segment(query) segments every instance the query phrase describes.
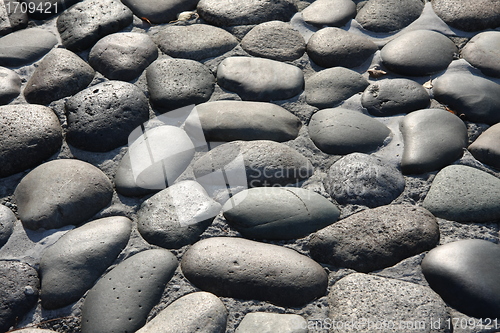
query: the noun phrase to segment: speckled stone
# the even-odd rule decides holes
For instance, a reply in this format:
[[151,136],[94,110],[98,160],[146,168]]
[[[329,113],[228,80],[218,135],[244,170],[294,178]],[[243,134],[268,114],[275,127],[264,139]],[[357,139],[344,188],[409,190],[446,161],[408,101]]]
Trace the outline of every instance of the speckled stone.
[[250,312],[252,313],[247,313],[235,331],[235,333],[308,333],[308,323],[302,316],[295,314],[268,313],[266,312]]
[[494,77],[500,77],[500,64],[494,60],[500,58],[500,31],[486,31],[478,34],[471,38],[461,51],[462,57],[475,67],[481,70],[486,75]]
[[489,128],[478,137],[468,148],[468,149],[476,159],[486,164],[494,167],[500,170],[500,145],[498,144],[500,141],[500,124],[496,124]]
[[146,18],[152,23],[156,24],[165,23],[175,20],[178,13],[195,9],[195,8],[199,0],[168,0],[164,1],[150,0],[144,0],[140,1],[134,0],[123,0],[123,3],[130,8],[135,15],[140,18]]
[[3,205],[0,205],[0,249],[7,242],[13,231],[15,222],[17,221],[17,219],[14,213],[7,207]]
[[376,32],[391,32],[403,29],[418,18],[422,13],[424,6],[424,2],[421,0],[369,0],[359,10],[355,18],[357,22],[361,24],[365,29]]
[[455,28],[466,31],[477,31],[500,26],[500,4],[495,0],[469,0],[465,1],[461,0],[431,0],[432,6],[435,13],[446,23]]
[[56,37],[54,34],[47,30],[39,28],[31,28],[14,32],[0,38],[0,66],[15,67],[26,65],[37,60],[50,51],[58,42]]
[[20,94],[21,90],[21,79],[17,73],[7,68],[0,67],[0,105],[8,104],[9,103]]
[[340,27],[344,25],[356,15],[356,4],[351,0],[316,0],[302,11],[302,17],[305,22],[312,25],[321,26],[325,25],[337,27]]
[[23,11],[20,5],[16,5],[17,1],[11,0],[4,0],[3,4],[6,10],[0,15],[0,36],[3,36],[15,31],[26,28],[28,24],[28,15],[26,11]]

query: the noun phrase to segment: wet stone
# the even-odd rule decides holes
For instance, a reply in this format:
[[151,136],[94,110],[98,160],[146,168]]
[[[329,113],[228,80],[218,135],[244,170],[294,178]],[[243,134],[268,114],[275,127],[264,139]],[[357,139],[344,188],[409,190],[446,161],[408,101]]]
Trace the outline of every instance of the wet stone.
[[58,119],[52,109],[38,105],[8,105],[0,107],[0,128],[8,128],[11,130],[0,132],[0,177],[5,177],[36,166],[53,155],[60,149],[63,138],[62,129]]
[[424,208],[406,205],[389,205],[363,211],[350,216],[313,234],[309,244],[312,258],[319,262],[329,264],[338,267],[346,267],[362,272],[369,272],[392,266],[404,259],[434,248],[440,240],[439,228],[435,217]]
[[281,21],[270,21],[258,25],[248,32],[241,41],[241,46],[245,51],[251,55],[280,61],[291,61],[299,58],[305,53],[306,44],[302,35],[289,24]]
[[110,80],[117,80],[130,81],[138,77],[158,56],[158,50],[156,46],[150,38],[145,34],[128,32],[130,33],[118,33],[109,35],[99,40],[90,51],[89,58],[89,64],[96,70],[101,73]]
[[158,304],[166,285],[172,277],[178,265],[177,259],[171,252],[161,249],[152,249],[135,254],[119,264],[99,280],[86,296],[82,309],[82,322],[81,327],[82,333],[135,332],[145,324],[149,313],[154,306]]
[[356,14],[356,4],[351,0],[316,0],[302,11],[302,17],[305,22],[312,25],[321,26],[327,25],[328,26],[341,27],[351,20]]
[[235,331],[235,333],[307,333],[308,322],[301,316],[294,314],[266,313],[267,312],[254,312],[250,313],[247,313]]
[[296,66],[269,59],[238,56],[226,58],[219,65],[217,71],[217,82],[223,88],[236,93],[244,100],[259,101],[284,100],[292,97],[302,92],[304,84],[304,79],[302,71]]
[[26,65],[37,60],[50,51],[58,42],[56,37],[54,34],[47,30],[39,28],[31,28],[14,32],[0,38],[0,66],[13,67]]
[[191,246],[183,256],[181,263],[182,272],[189,281],[202,290],[211,292],[221,297],[228,297],[246,299],[264,300],[282,306],[301,306],[325,294],[328,280],[325,270],[317,263],[311,259],[291,249],[275,245],[267,244],[234,237],[212,237],[198,242]]
[[307,46],[307,52],[312,61],[323,67],[333,67],[338,66],[350,68],[356,67],[361,65],[369,59],[378,49],[374,43],[365,37],[348,32],[338,28],[328,27],[320,30],[313,34],[309,40]]
[[500,124],[496,124],[489,128],[478,137],[468,148],[468,149],[476,159],[486,164],[494,167],[500,170],[500,145],[498,144],[500,141]]
[[58,48],[53,50],[48,54],[44,58],[36,69],[27,83],[23,93],[27,101],[34,104],[48,104],[59,99],[73,95],[85,88],[92,82],[95,72],[87,63],[74,53],[65,49]]
[[15,214],[7,207],[3,205],[0,205],[0,248],[7,243],[8,240],[13,231],[14,227],[14,223],[15,224],[17,220]]
[[341,108],[334,109],[324,109],[317,112],[312,116],[308,127],[310,136],[315,145],[324,152],[328,154],[340,155],[344,155],[356,152],[362,152],[367,153],[375,150],[382,145],[391,133],[390,129],[378,120],[370,117],[359,112]]
[[424,6],[424,2],[420,0],[368,0],[358,12],[355,18],[357,22],[361,24],[364,29],[376,32],[391,32],[403,29],[418,18],[422,13]]
[[427,108],[430,103],[430,99],[429,95],[423,86],[411,79],[386,79],[371,83],[365,90],[362,95],[361,100],[363,107],[367,109],[371,115],[384,117],[404,113],[409,113],[413,111]]
[[76,4],[61,14],[57,19],[57,27],[64,46],[68,49],[74,51],[82,51],[91,47],[100,39],[107,35],[117,32],[131,24],[133,20],[133,14],[127,7],[117,0],[85,0]]
[[354,153],[344,157],[332,165],[329,170],[328,175],[325,181],[325,186],[332,197],[340,204],[351,204],[367,206],[371,208],[388,204],[398,197],[403,191],[405,187],[405,179],[397,167],[389,162],[377,157],[360,153]]
[[426,30],[418,30],[405,33],[386,44],[382,49],[380,55],[385,66],[392,71],[400,74],[412,76],[426,76],[446,69],[453,59],[454,55],[457,51],[457,48],[453,42],[443,34],[434,31]]
[[21,88],[21,79],[17,73],[7,68],[0,67],[0,105],[8,104],[9,103],[20,94]]
[[103,172],[91,164],[82,161],[69,159],[61,159],[44,163],[33,170],[22,179],[14,192],[14,196],[18,206],[19,217],[26,228],[35,230],[41,228],[49,229],[62,227],[68,225],[77,225],[89,219],[103,208],[108,205],[111,200],[113,190],[111,182]]
[[431,0],[432,6],[435,13],[446,23],[452,27],[465,31],[477,31],[500,26],[500,3],[494,0],[480,0],[472,1],[450,0]]
[[423,206],[436,216],[445,219],[460,222],[485,222],[498,220],[500,216],[500,179],[483,171],[468,166],[458,165],[451,165],[441,170],[436,176],[433,181],[429,191],[423,202]]
[[99,152],[109,151],[120,146],[127,144],[130,133],[149,118],[149,110],[148,101],[142,90],[133,84],[120,81],[106,81],[83,90],[66,101],[65,105],[68,123],[68,128],[66,138],[68,143],[80,149]]
[[55,309],[69,305],[79,300],[84,294],[98,279],[113,262],[127,244],[131,232],[132,222],[126,217],[113,216],[96,220],[85,224],[64,234],[60,239],[43,253],[40,264],[41,284],[41,304],[46,309]]
[[175,58],[182,58],[195,60],[199,61],[205,59],[219,56],[233,49],[238,43],[237,39],[228,32],[220,28],[204,24],[192,24],[194,25],[178,26],[171,25],[163,27],[151,34],[153,39],[160,49],[164,53]]
[[478,34],[471,38],[462,50],[461,53],[462,57],[475,67],[479,69],[486,75],[494,77],[500,77],[500,64],[494,60],[500,58],[500,31],[486,31]]
[[455,115],[447,111],[440,109],[424,109],[412,113],[404,117],[400,125],[400,129],[403,135],[404,145],[404,150],[401,164],[401,168],[404,174],[418,174],[438,170],[452,163],[461,157],[468,143],[467,128],[461,119]]
[[123,4],[130,8],[135,15],[140,18],[146,18],[152,23],[156,24],[163,23],[167,23],[176,19],[177,14],[185,11],[194,10],[199,0],[169,0],[165,1],[151,0],[133,1],[135,0],[123,0]]
[[15,5],[19,2],[12,0],[4,0],[2,5],[5,6],[5,10],[0,16],[0,36],[3,36],[15,31],[26,28],[28,24],[28,16],[26,12],[22,10],[21,5]]
[[343,67],[335,67],[333,68],[326,69],[314,74],[305,81],[305,90],[307,103],[322,109],[327,108],[335,107],[350,97],[360,92],[364,91],[369,84],[367,80],[360,74],[356,72]]

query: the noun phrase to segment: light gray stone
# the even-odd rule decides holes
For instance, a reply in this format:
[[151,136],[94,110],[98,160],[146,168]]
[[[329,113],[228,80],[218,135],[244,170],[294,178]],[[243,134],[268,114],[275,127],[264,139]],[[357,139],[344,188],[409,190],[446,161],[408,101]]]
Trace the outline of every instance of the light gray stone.
[[497,124],[490,127],[477,138],[468,148],[468,149],[475,158],[484,163],[494,167],[500,170],[500,124]]
[[49,31],[41,28],[31,28],[14,32],[0,38],[0,66],[15,67],[26,65],[37,60],[50,51],[58,42],[56,36]]
[[303,19],[306,23],[319,26],[328,25],[328,26],[341,27],[351,20],[356,14],[356,4],[351,0],[316,0],[302,11],[302,15]]
[[424,2],[421,0],[368,0],[358,12],[355,19],[359,23],[366,29],[375,32],[391,32],[403,29],[418,18],[422,13],[424,6]]
[[14,213],[7,207],[3,205],[0,205],[0,249],[7,242],[9,238],[13,231],[15,222],[17,221],[17,219]]
[[296,314],[283,314],[277,313],[255,312],[247,313],[235,331],[235,333],[308,333],[308,323],[304,318]]
[[140,18],[146,18],[152,23],[156,24],[165,23],[175,20],[178,13],[195,9],[198,0],[165,0],[167,1],[149,0],[136,1],[134,0],[123,0],[123,3],[130,8],[135,15]]
[[486,31],[478,34],[471,38],[461,51],[462,57],[475,67],[481,70],[486,75],[496,77],[500,77],[500,64],[494,60],[500,57],[500,31]]
[[19,75],[15,72],[7,68],[0,67],[0,105],[8,104],[9,103],[20,94],[21,90],[21,79]]

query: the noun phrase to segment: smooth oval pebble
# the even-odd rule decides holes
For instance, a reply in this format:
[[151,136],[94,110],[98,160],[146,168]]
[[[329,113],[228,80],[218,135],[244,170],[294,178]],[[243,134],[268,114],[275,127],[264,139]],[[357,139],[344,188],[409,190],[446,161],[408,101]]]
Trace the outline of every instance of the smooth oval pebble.
[[500,170],[500,124],[497,124],[490,127],[477,138],[468,148],[468,149],[475,158],[484,163],[494,167]]
[[401,164],[401,169],[404,174],[418,174],[438,170],[452,163],[461,157],[468,143],[467,128],[462,120],[455,115],[442,109],[425,109],[423,110],[415,111],[405,116],[400,124],[400,129],[403,135],[404,149]]
[[224,217],[230,225],[240,232],[244,237],[256,239],[292,239],[304,237],[311,233],[336,222],[340,215],[340,211],[335,205],[319,194],[306,189],[289,187],[264,187],[245,190],[238,193],[225,203],[223,207]]
[[21,90],[21,79],[19,75],[15,72],[7,68],[0,67],[0,105],[8,104],[9,103],[20,94]]
[[440,246],[432,250],[426,255],[421,264],[422,271],[431,288],[435,291],[450,305],[466,315],[478,318],[500,318],[500,245],[479,239],[466,239],[457,241]]
[[368,0],[359,10],[355,18],[358,23],[365,29],[376,32],[391,32],[403,29],[418,18],[422,12],[424,7],[424,2],[421,0]]
[[223,88],[236,93],[244,100],[259,101],[284,100],[292,97],[302,92],[304,84],[304,79],[302,71],[296,66],[269,59],[239,56],[224,59],[219,65],[217,71],[217,83]]
[[432,183],[429,191],[423,202],[423,206],[436,216],[444,219],[461,222],[483,222],[494,221],[500,218],[500,179],[483,171],[468,166],[458,165],[452,165],[444,168],[437,174]]
[[320,262],[339,267],[346,267],[362,272],[368,272],[392,266],[404,259],[431,249],[437,245],[440,237],[439,228],[435,217],[424,208],[406,205],[389,205],[363,211],[352,215],[313,234],[309,242],[310,251],[312,258]]
[[325,25],[337,27],[341,27],[351,20],[356,14],[356,4],[351,0],[316,0],[307,7],[301,12],[303,20],[307,23],[313,25],[321,26]]
[[500,4],[494,0],[477,0],[473,1],[451,0],[431,0],[432,6],[434,11],[444,22],[453,27],[465,31],[477,31],[500,26]]
[[323,67],[333,67],[338,66],[350,68],[356,67],[361,65],[371,57],[378,49],[375,43],[363,36],[348,32],[339,28],[329,27],[320,30],[314,33],[309,40],[307,44],[307,53],[312,61]]
[[16,223],[17,219],[15,215],[9,208],[4,205],[0,205],[0,249],[7,242],[14,229],[14,224]]
[[272,103],[241,101],[217,101],[200,104],[196,106],[197,116],[187,118],[184,128],[187,133],[192,133],[192,137],[201,127],[207,141],[226,141],[243,140],[247,141],[254,140],[270,140],[280,142],[291,140],[296,138],[302,125],[301,121],[291,113],[285,109]]
[[328,154],[343,155],[349,154],[355,152],[362,152],[367,153],[375,150],[379,147],[383,145],[386,139],[391,133],[389,128],[379,121],[359,112],[342,108],[324,109],[317,112],[312,116],[308,128],[310,137],[314,143],[319,149]]
[[449,38],[438,32],[427,30],[416,30],[407,32],[392,40],[383,47],[380,54],[384,65],[389,69],[399,74],[414,76],[426,76],[446,69],[453,59],[454,55],[457,51],[457,47]]
[[246,299],[264,300],[282,306],[301,306],[325,294],[328,280],[327,275],[323,268],[311,259],[293,250],[284,247],[252,241],[240,238],[226,237],[213,237],[198,242],[191,246],[183,256],[181,263],[182,272],[187,279],[200,289],[211,292],[219,296]]
[[137,17],[148,19],[151,23],[159,24],[157,23],[168,23],[176,19],[176,15],[181,12],[195,9],[198,0],[167,0],[165,1],[149,0],[136,1],[132,0],[123,0],[123,4],[130,8]]
[[173,275],[178,265],[177,259],[171,252],[161,249],[153,249],[141,252],[132,256],[119,264],[99,280],[88,293],[83,304],[81,326],[82,333],[135,332],[145,324],[149,313],[154,306],[158,304],[166,285]]
[[100,169],[86,162],[70,159],[61,159],[44,163],[35,168],[23,178],[16,188],[14,195],[18,208],[18,216],[26,228],[35,230],[41,228],[49,229],[62,227],[66,225],[77,225],[84,222],[110,203],[112,198],[113,188],[110,180]]
[[209,333],[225,333],[228,313],[223,303],[219,298],[212,294],[207,292],[195,292],[186,295],[176,300],[168,306],[142,328],[135,333],[159,333],[157,332],[186,333],[200,332]]
[[482,32],[476,35],[468,41],[461,51],[462,57],[475,67],[481,70],[486,75],[496,77],[500,77],[500,64],[494,60],[500,57],[500,31],[485,31],[487,32]]
[[54,154],[60,149],[62,143],[63,137],[62,129],[59,120],[52,109],[44,106],[36,105],[9,105],[5,106],[0,106],[0,128],[8,128],[11,130],[0,132],[0,177],[5,177],[20,172],[29,168],[34,167]]
[[302,316],[295,314],[268,313],[264,312],[250,312],[252,313],[247,313],[235,331],[235,333],[308,333],[308,323]]
[[26,65],[37,60],[50,51],[58,42],[56,36],[48,30],[39,28],[31,28],[14,32],[0,38],[0,66],[15,67]]

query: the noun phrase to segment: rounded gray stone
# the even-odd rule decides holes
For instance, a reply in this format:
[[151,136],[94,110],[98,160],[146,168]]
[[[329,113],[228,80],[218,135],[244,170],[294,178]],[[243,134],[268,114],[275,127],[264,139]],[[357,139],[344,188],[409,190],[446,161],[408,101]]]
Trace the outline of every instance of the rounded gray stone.
[[198,2],[197,11],[202,18],[211,24],[219,26],[227,26],[248,25],[257,24],[273,20],[288,21],[297,11],[294,1],[288,0],[247,0],[243,1],[225,0],[202,0]]
[[185,58],[199,61],[205,59],[219,56],[233,49],[238,44],[238,40],[228,32],[220,28],[204,24],[192,24],[194,25],[178,26],[171,25],[163,27],[153,33],[153,39],[163,53],[176,58]]
[[389,162],[377,157],[360,153],[352,153],[342,158],[331,166],[325,181],[325,186],[328,190],[331,196],[340,204],[350,204],[367,206],[371,208],[389,204],[401,194],[405,187],[405,179],[397,167]]
[[123,3],[132,10],[135,15],[140,18],[146,18],[153,24],[168,23],[176,19],[176,15],[181,12],[195,9],[198,0],[168,0],[164,1],[152,0],[144,0],[140,1],[132,0],[123,0]]
[[477,138],[468,148],[468,149],[475,158],[482,162],[486,164],[494,167],[500,170],[500,145],[498,144],[500,141],[500,124],[497,124],[490,127]]
[[424,2],[421,0],[369,0],[364,4],[355,17],[356,21],[362,25],[364,29],[376,32],[391,32],[403,29],[418,18],[422,13],[424,6]]
[[119,81],[107,81],[88,88],[78,93],[67,100],[65,104],[68,126],[66,136],[67,142],[73,146],[85,150],[99,152],[109,151],[120,146],[127,144],[130,133],[138,126],[149,119],[149,109],[148,100],[140,88],[130,83]]
[[73,95],[85,88],[92,82],[95,72],[87,63],[74,53],[65,49],[60,48],[56,48],[46,55],[39,65],[35,70],[27,83],[23,93],[27,102],[35,104],[48,104],[59,99]]
[[328,26],[341,27],[351,20],[356,14],[356,4],[351,0],[316,0],[302,11],[302,17],[305,22],[312,25],[321,26],[327,25]]
[[121,1],[115,0],[85,0],[75,4],[58,16],[57,21],[57,28],[64,46],[68,49],[76,52],[85,50],[93,46],[97,41],[105,36],[119,31],[131,24],[133,20],[133,14]]
[[163,112],[172,110],[193,104],[199,104],[208,101],[214,90],[215,84],[215,77],[207,67],[197,61],[185,59],[158,59],[149,66],[146,71],[147,82],[150,95],[150,101],[153,107]]
[[14,195],[18,208],[18,216],[26,228],[35,230],[41,228],[49,229],[62,227],[68,225],[77,225],[89,219],[103,208],[108,205],[112,198],[113,188],[110,180],[102,171],[90,164],[82,161],[70,159],[63,159],[47,162],[34,169],[23,178],[16,188]]
[[26,28],[28,25],[28,16],[27,12],[23,10],[25,8],[21,8],[21,4],[16,6],[17,1],[11,0],[4,0],[4,6],[5,10],[0,14],[0,36],[3,36],[15,31]]
[[63,138],[62,129],[59,120],[51,108],[39,105],[8,105],[6,106],[0,106],[0,128],[9,128],[10,130],[0,131],[0,177],[5,177],[36,166],[60,150]]
[[302,125],[301,121],[291,113],[285,109],[277,105],[271,103],[240,101],[217,101],[200,104],[196,106],[197,113],[197,117],[191,117],[187,119],[184,128],[188,133],[193,133],[194,136],[200,125],[207,141],[226,141],[243,140],[247,141],[254,140],[270,140],[280,142],[288,141],[297,138],[300,129]]
[[9,103],[20,94],[21,88],[21,79],[17,73],[7,68],[0,67],[0,105],[8,104]]
[[446,69],[453,59],[454,55],[457,51],[457,47],[449,38],[442,34],[434,31],[426,30],[416,30],[407,32],[392,40],[383,47],[380,54],[384,65],[389,69],[399,74],[411,76],[426,76]]
[[40,264],[41,286],[41,304],[46,309],[57,309],[71,304],[79,300],[93,285],[117,257],[127,244],[132,228],[132,222],[126,217],[114,216],[96,220],[85,224],[64,234],[60,239],[43,253]]
[[432,6],[435,13],[446,23],[452,27],[458,29],[465,31],[477,31],[500,26],[500,3],[494,0],[431,0]]
[[226,221],[245,237],[255,239],[292,239],[304,237],[337,221],[340,215],[340,211],[335,205],[319,194],[306,189],[289,187],[265,187],[246,190],[239,192],[226,202],[222,208]]
[[434,248],[438,244],[440,236],[439,228],[435,217],[424,208],[406,205],[388,205],[372,209],[368,209],[350,216],[313,234],[309,242],[310,251],[312,258],[320,262],[339,267],[346,267],[362,272],[369,272],[392,266],[404,259]]
[[48,30],[40,28],[31,28],[14,32],[0,38],[0,66],[13,67],[24,66],[37,60],[50,51],[58,42],[56,36]]
[[161,332],[190,333],[194,332],[215,333],[222,333],[226,332],[226,328],[228,313],[223,303],[219,298],[212,294],[207,292],[195,292],[186,295],[178,299],[169,305],[143,327],[135,333],[156,333]]
[[458,165],[452,165],[442,169],[436,176],[433,181],[430,189],[423,202],[423,206],[436,216],[445,219],[460,222],[482,222],[495,221],[500,218],[500,179],[483,171],[468,166]]
[[375,116],[391,116],[403,113],[408,113],[413,111],[427,108],[430,103],[430,97],[425,88],[420,84],[412,80],[401,78],[396,79],[390,79],[380,80],[372,83],[366,88],[361,97],[362,106],[367,109],[369,113]]
[[494,60],[500,58],[500,31],[486,31],[478,34],[471,38],[461,51],[462,57],[475,67],[481,70],[486,75],[494,77],[500,77],[500,64]]
[[217,83],[223,88],[236,93],[244,100],[259,101],[284,100],[297,95],[302,92],[304,85],[304,79],[302,71],[296,66],[269,59],[238,56],[224,59],[219,65],[217,71]]
[[181,261],[181,268],[184,275],[189,281],[202,290],[211,292],[221,297],[262,300],[282,306],[292,307],[305,305],[314,299],[323,296],[326,291],[328,279],[325,270],[317,263],[311,259],[291,249],[275,245],[267,244],[234,237],[212,237],[196,243],[187,250]]
[[16,223],[17,219],[14,213],[7,207],[3,205],[0,205],[0,249],[7,242],[14,229],[14,224]]
[[311,118],[308,128],[311,139],[318,148],[327,154],[344,155],[356,152],[360,152],[367,153],[375,150],[384,144],[385,141],[391,133],[390,129],[378,120],[370,117],[359,112],[341,108],[334,109],[324,109],[317,112]]
[[367,80],[360,74],[356,72],[343,67],[336,67],[332,68],[326,69],[311,75],[305,82],[305,91],[307,103],[321,109],[335,107],[345,100],[358,93],[364,91],[369,84]]
[[175,184],[166,189],[161,191],[148,199],[142,204],[138,212],[138,229],[143,238],[151,244],[163,247],[169,249],[178,249],[186,245],[192,244],[198,240],[200,235],[205,231],[219,213],[222,206],[209,197],[206,192],[200,184],[191,180],[186,180]]
[[88,61],[91,66],[110,80],[117,80],[130,81],[138,77],[158,56],[158,49],[148,35],[141,33],[126,32],[128,33],[117,33],[109,35],[99,40],[90,51]]
[[305,41],[301,34],[289,24],[281,21],[270,21],[258,25],[248,32],[241,41],[241,47],[248,53],[253,56],[267,58],[280,61],[291,61],[299,58],[304,54],[306,47]]
[[348,32],[339,28],[329,27],[320,30],[314,33],[309,40],[307,44],[307,52],[311,60],[320,66],[325,67],[334,67],[338,66],[350,68],[356,67],[361,65],[369,59],[378,49],[376,45],[366,37]]
[[308,323],[302,316],[295,314],[268,313],[266,312],[250,312],[252,313],[247,313],[235,331],[235,333],[308,333]]
[[401,164],[401,169],[404,174],[419,174],[440,169],[452,163],[461,157],[468,143],[467,128],[461,119],[455,115],[447,111],[440,109],[425,109],[413,112],[404,117],[400,125],[400,129],[403,135],[404,149]]
[[82,309],[81,332],[83,333],[135,332],[145,324],[149,313],[154,306],[158,304],[166,285],[172,277],[178,265],[176,257],[169,251],[162,249],[152,249],[135,254],[119,264],[99,280],[86,296]]

